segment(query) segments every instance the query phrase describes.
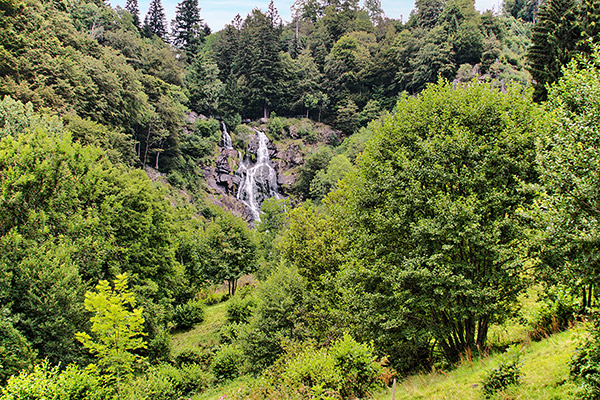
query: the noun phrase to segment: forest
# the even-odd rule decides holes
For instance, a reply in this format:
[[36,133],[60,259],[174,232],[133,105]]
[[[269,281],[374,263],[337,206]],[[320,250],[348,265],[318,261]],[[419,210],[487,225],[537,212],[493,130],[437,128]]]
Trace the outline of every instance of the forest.
[[[147,15],[140,15],[138,0],[127,0],[124,8],[99,0],[0,0],[0,399],[196,399],[296,399],[439,398],[409,395],[411,377],[445,375],[478,361],[500,358],[460,391],[456,398],[600,399],[600,329],[596,293],[600,270],[600,4],[593,0],[504,0],[499,11],[477,11],[473,0],[417,0],[407,21],[388,18],[378,0],[296,0],[290,21],[283,21],[273,0],[265,11],[257,8],[215,32],[203,18],[199,0],[181,0],[174,21],[167,22],[161,0],[152,0]],[[534,394],[527,392],[529,351],[539,345],[562,375],[542,365],[548,375]],[[563,335],[575,335],[560,362],[552,361],[548,350]]]

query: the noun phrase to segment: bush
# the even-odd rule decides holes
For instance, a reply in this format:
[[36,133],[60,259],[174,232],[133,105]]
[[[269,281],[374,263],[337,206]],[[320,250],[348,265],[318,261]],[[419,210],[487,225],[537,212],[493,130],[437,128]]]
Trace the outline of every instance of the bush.
[[521,375],[521,363],[520,359],[521,355],[521,350],[514,346],[511,346],[504,355],[499,365],[488,373],[484,378],[482,382],[482,390],[486,398],[491,396],[499,390],[503,389],[511,385],[516,385],[520,383]]
[[221,347],[216,353],[213,359],[212,370],[217,381],[221,382],[238,377],[240,374],[243,353],[239,347],[232,344],[221,346]]
[[575,298],[567,292],[567,289],[558,287],[549,292],[546,298],[543,302],[543,306],[532,322],[532,330],[531,337],[535,340],[539,340],[551,334],[568,328],[573,322],[579,306]]
[[240,328],[240,324],[234,322],[232,323],[228,323],[222,326],[219,332],[219,340],[221,344],[229,344],[234,342],[239,336]]
[[217,292],[219,293],[211,292],[204,292],[200,293],[200,298],[203,303],[208,306],[218,304],[222,302],[226,301],[230,298],[229,293],[225,292]]
[[150,362],[154,363],[161,362],[168,362],[170,359],[172,346],[171,337],[169,333],[165,329],[160,329],[151,339],[148,345],[146,353]]
[[0,314],[0,386],[4,385],[10,376],[17,374],[23,370],[29,371],[33,366],[35,359],[35,352],[24,336],[14,327],[8,318]]
[[340,371],[342,379],[340,387],[340,393],[343,398],[360,398],[368,396],[375,389],[380,386],[381,382],[380,380],[383,370],[382,366],[377,362],[374,353],[373,343],[363,344],[356,342],[350,335],[345,334],[342,339],[336,342],[332,347],[331,352],[336,366]]
[[136,379],[129,385],[124,388],[123,393],[123,399],[140,400],[175,400],[184,397],[188,397],[194,394],[198,393],[213,384],[213,379],[211,375],[203,370],[201,366],[193,364],[189,365],[184,365],[178,368],[168,364],[163,364],[150,368],[145,375],[141,376]]
[[204,302],[197,300],[191,300],[185,304],[176,306],[175,309],[173,318],[177,328],[183,329],[187,329],[191,328],[196,324],[201,323],[204,319]]
[[200,348],[191,348],[183,351],[175,357],[175,362],[177,366],[181,367],[185,365],[195,364],[202,366],[203,370],[208,370],[214,356],[215,352],[213,348],[202,349]]
[[238,296],[234,296],[231,300],[227,305],[226,316],[228,322],[240,324],[241,323],[248,323],[253,313],[256,306],[256,301],[254,297],[250,296],[243,297],[238,294]]
[[302,399],[341,400],[363,398],[367,397],[379,386],[383,376],[383,369],[376,361],[373,351],[373,346],[358,343],[347,334],[342,339],[334,343],[331,348],[317,348],[314,342],[287,342],[283,344],[285,352],[257,381],[233,395],[232,399],[252,398],[257,399],[285,398],[290,399]]
[[108,399],[112,397],[111,392],[102,386],[102,379],[93,370],[83,369],[75,365],[69,365],[64,371],[59,372],[58,367],[49,367],[47,360],[34,368],[32,372],[23,371],[20,375],[11,377],[2,392],[2,400],[60,399],[73,400],[95,400]]
[[600,321],[596,320],[588,328],[589,335],[577,349],[577,353],[571,363],[571,375],[579,385],[581,392],[579,398],[594,399],[600,399]]
[[272,112],[268,122],[268,128],[271,135],[273,139],[278,140],[284,136],[285,130],[289,127],[286,123],[285,119],[277,116],[275,112]]

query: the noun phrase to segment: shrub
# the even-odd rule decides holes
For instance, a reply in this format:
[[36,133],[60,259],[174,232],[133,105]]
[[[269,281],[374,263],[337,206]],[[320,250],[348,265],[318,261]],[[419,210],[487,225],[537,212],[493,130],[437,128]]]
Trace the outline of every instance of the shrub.
[[520,359],[521,355],[521,350],[514,346],[511,346],[503,356],[499,365],[488,373],[484,378],[482,382],[482,390],[486,398],[491,396],[499,390],[503,389],[511,385],[516,385],[520,383],[521,375],[521,363]]
[[111,393],[102,384],[102,380],[94,370],[81,368],[75,365],[69,365],[64,371],[59,372],[58,367],[50,367],[47,361],[34,367],[32,372],[23,371],[20,375],[11,377],[2,392],[2,400],[11,400],[50,399],[87,400],[98,400],[111,398]]
[[334,343],[330,351],[333,357],[336,366],[340,371],[342,379],[340,386],[340,393],[343,398],[360,398],[368,396],[375,389],[381,384],[380,380],[383,370],[382,366],[377,362],[374,353],[373,344],[363,344],[356,342],[350,335],[345,334],[342,339]]
[[33,366],[35,359],[35,352],[24,336],[16,329],[8,318],[0,313],[0,386],[4,385],[9,377],[18,373],[22,370],[30,370]]
[[197,300],[191,300],[184,304],[176,306],[175,309],[173,318],[177,328],[184,329],[188,329],[192,327],[196,324],[201,323],[204,319],[204,302]]
[[285,132],[285,129],[289,127],[286,123],[285,119],[277,116],[275,112],[272,112],[268,122],[268,128],[270,133],[273,139],[278,140],[282,138]]
[[141,376],[136,379],[129,385],[124,388],[123,398],[134,400],[173,400],[199,393],[213,383],[213,379],[211,375],[203,370],[201,366],[193,364],[189,365],[184,365],[178,368],[168,364],[163,364],[150,368],[145,375]]
[[568,328],[575,318],[579,306],[575,298],[567,292],[565,288],[558,287],[550,291],[544,300],[542,307],[532,322],[532,331],[531,336],[533,340],[538,340],[552,333],[560,331]]
[[238,296],[234,296],[231,300],[227,306],[226,315],[227,321],[231,323],[248,323],[253,313],[256,306],[256,300],[254,297],[250,296],[243,297],[238,294]]
[[220,343],[225,344],[233,343],[239,336],[240,328],[240,324],[233,322],[232,323],[228,323],[222,326],[219,332],[219,339]]
[[229,300],[229,293],[225,292],[215,292],[208,290],[203,290],[199,295],[200,300],[207,306],[218,304],[225,301]]
[[154,363],[161,362],[168,362],[170,359],[172,346],[171,337],[169,333],[165,329],[160,329],[151,339],[148,344],[147,351],[146,353],[150,362]]
[[571,363],[571,375],[579,385],[581,393],[580,398],[593,399],[600,399],[600,321],[596,320],[588,328],[588,335],[582,343],[578,346],[576,354]]
[[175,357],[175,362],[177,366],[181,367],[185,365],[193,364],[200,365],[204,370],[208,370],[212,362],[215,352],[214,347],[204,348],[195,347],[183,351]]
[[240,348],[232,344],[221,346],[221,347],[216,353],[213,359],[212,370],[217,381],[222,382],[227,380],[236,378],[240,373],[242,362],[242,352]]

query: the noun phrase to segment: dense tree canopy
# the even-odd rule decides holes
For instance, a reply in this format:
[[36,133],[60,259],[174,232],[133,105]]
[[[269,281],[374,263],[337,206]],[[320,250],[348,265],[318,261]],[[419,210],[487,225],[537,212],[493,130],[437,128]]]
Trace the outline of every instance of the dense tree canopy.
[[[532,201],[519,190],[520,182],[535,182],[534,159],[534,140],[530,127],[537,118],[528,97],[518,87],[504,94],[487,85],[474,83],[454,89],[447,82],[428,88],[416,98],[401,100],[393,116],[387,117],[375,132],[358,164],[358,173],[349,178],[336,198],[343,226],[355,243],[356,271],[351,275],[358,294],[364,291],[367,301],[362,304],[372,313],[369,303],[383,297],[397,310],[381,318],[378,327],[363,328],[365,332],[389,331],[400,343],[417,331],[431,336],[448,359],[454,361],[467,349],[485,348],[489,325],[505,317],[521,286],[523,261],[515,251],[524,235],[517,211]],[[372,337],[376,342],[381,339],[378,334]]]

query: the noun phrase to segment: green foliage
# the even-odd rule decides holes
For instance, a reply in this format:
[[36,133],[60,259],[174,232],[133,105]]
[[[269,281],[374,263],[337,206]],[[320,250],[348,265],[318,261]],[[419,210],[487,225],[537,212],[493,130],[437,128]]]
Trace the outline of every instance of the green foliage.
[[597,222],[599,201],[597,169],[600,161],[597,150],[600,144],[595,133],[599,127],[600,105],[598,101],[600,90],[600,55],[597,48],[591,57],[572,62],[564,71],[564,76],[550,89],[547,113],[536,129],[539,136],[537,153],[538,169],[540,173],[540,186],[532,188],[537,195],[536,205],[531,208],[531,216],[537,228],[532,234],[532,247],[540,259],[538,273],[550,282],[558,282],[570,286],[574,293],[583,293],[582,306],[584,310],[591,300],[586,294],[592,285],[596,285],[600,271],[595,249],[599,239]]
[[191,300],[186,303],[178,305],[175,308],[173,318],[175,324],[178,329],[187,329],[191,328],[197,324],[201,323],[204,319],[205,313],[205,303],[200,300]]
[[490,397],[498,391],[506,388],[510,385],[518,385],[521,380],[521,368],[522,364],[521,359],[521,350],[514,346],[507,350],[501,361],[497,367],[488,372],[482,381],[482,390],[486,398]]
[[141,361],[140,357],[133,352],[147,347],[142,337],[144,320],[141,308],[135,308],[136,301],[133,293],[127,291],[128,279],[126,274],[119,274],[114,281],[114,288],[111,287],[108,281],[101,281],[96,287],[96,292],[86,292],[85,303],[86,310],[93,313],[91,330],[95,337],[81,332],[76,334],[77,339],[93,354],[97,357],[100,368],[119,384],[122,379],[133,373],[135,363]]
[[239,292],[238,295],[234,296],[231,300],[227,305],[226,317],[229,323],[248,323],[256,307],[257,300],[251,295],[242,296]]
[[47,361],[36,366],[31,372],[24,371],[19,375],[12,377],[1,391],[3,400],[53,399],[64,400],[100,400],[112,398],[111,390],[104,387],[101,377],[92,369],[82,369],[75,365],[70,365],[60,372],[58,367],[50,367]]
[[222,345],[218,351],[214,355],[211,366],[211,369],[217,381],[221,382],[238,377],[240,374],[242,366],[243,354],[242,350],[235,344],[230,344],[226,345]]
[[368,398],[374,391],[380,387],[380,381],[383,370],[381,366],[376,362],[372,346],[357,343],[353,338],[346,334],[343,338],[334,342],[330,348],[317,348],[313,342],[287,342],[284,347],[285,351],[271,368],[265,371],[258,380],[248,387],[230,395],[235,399],[241,398],[264,399],[274,398],[313,399],[319,399],[323,400]]
[[311,330],[315,328],[308,319],[311,301],[308,295],[305,284],[302,279],[294,269],[281,267],[259,287],[256,297],[260,299],[253,316],[247,328],[240,331],[237,343],[241,348],[243,354],[244,370],[255,374],[259,373],[271,365],[283,351],[281,342],[284,337],[294,340],[305,340],[310,336]]
[[139,376],[124,388],[121,398],[129,400],[175,400],[183,398],[188,398],[201,392],[213,384],[213,379],[211,375],[203,370],[201,366],[194,364],[187,364],[177,367],[167,364],[161,364],[149,368],[144,375]]
[[33,367],[36,355],[31,346],[23,335],[17,330],[16,330],[5,312],[0,311],[1,315],[0,324],[0,386],[4,386],[9,377],[13,375],[17,375],[20,371],[30,371]]
[[285,124],[286,120],[278,116],[273,112],[269,118],[268,126],[269,132],[275,140],[280,140],[284,135],[285,129],[290,128]]
[[[419,353],[432,335],[448,361],[457,361],[463,351],[485,348],[489,324],[505,317],[524,283],[519,273],[524,261],[515,244],[526,235],[517,213],[532,200],[520,190],[521,182],[535,182],[533,136],[530,128],[537,119],[537,112],[520,89],[515,87],[505,94],[484,84],[474,84],[454,89],[448,82],[428,87],[420,96],[400,101],[393,116],[386,117],[381,126],[374,127],[375,133],[358,163],[359,173],[349,177],[339,192],[332,195],[330,204],[336,215],[338,230],[348,237],[355,260],[344,273],[344,290],[348,295],[348,315],[355,323],[361,340],[372,339],[397,368],[407,361],[430,358]],[[412,342],[415,354],[400,350],[401,346]],[[381,331],[396,336],[395,341]]]
[[561,287],[557,287],[550,291],[542,301],[542,307],[534,317],[533,321],[531,321],[532,329],[531,335],[533,339],[538,340],[553,333],[569,328],[574,322],[576,315],[581,307],[574,297],[568,292],[567,288]]
[[578,346],[576,355],[571,361],[571,375],[576,381],[581,392],[579,394],[581,398],[596,399],[600,398],[600,383],[598,379],[598,372],[600,368],[600,324],[596,318],[587,328],[587,335]]
[[537,15],[537,21],[532,30],[532,45],[527,52],[527,57],[531,74],[536,83],[535,88],[534,101],[544,101],[547,97],[546,85],[553,83],[561,76],[561,68],[567,64],[575,54],[576,44],[580,36],[580,29],[577,19],[577,11],[578,3],[573,0],[547,0],[542,5]]
[[253,272],[256,266],[256,245],[253,237],[246,223],[242,220],[227,213],[223,213],[212,222],[208,226],[204,234],[207,246],[210,250],[209,256],[211,261],[206,265],[205,276],[215,282],[229,281],[229,295],[234,296],[237,286],[237,281],[242,275]]
[[380,387],[381,381],[380,380],[383,370],[382,366],[378,363],[374,354],[374,348],[373,343],[367,344],[362,344],[355,341],[347,332],[343,337],[334,343],[329,350],[338,369],[341,376],[341,381],[339,385],[339,390],[341,397],[350,399],[357,398],[364,398],[372,395],[374,390]]

